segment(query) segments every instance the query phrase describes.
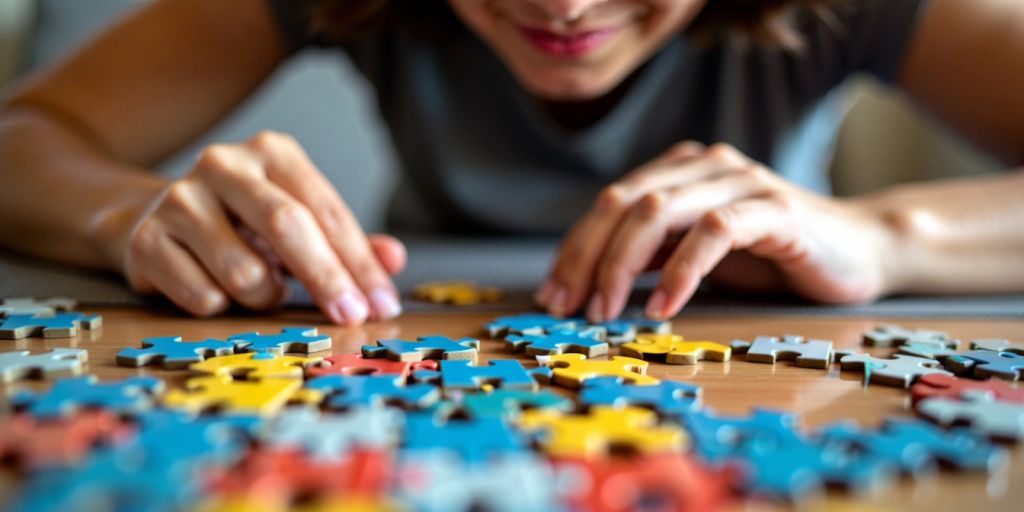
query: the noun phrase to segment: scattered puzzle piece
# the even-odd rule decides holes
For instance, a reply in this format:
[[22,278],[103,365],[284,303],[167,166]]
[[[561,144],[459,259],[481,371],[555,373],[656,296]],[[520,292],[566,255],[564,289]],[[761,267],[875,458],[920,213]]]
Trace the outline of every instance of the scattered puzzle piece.
[[480,341],[472,338],[464,338],[456,340],[440,336],[430,336],[426,337],[419,337],[417,342],[394,339],[379,340],[376,346],[362,346],[363,357],[370,358],[384,356],[393,360],[414,362],[426,359],[476,360]]
[[39,300],[35,298],[27,297],[5,298],[0,303],[0,318],[11,315],[53,315],[60,312],[68,312],[73,310],[77,307],[77,303],[74,299],[62,297],[57,297]]
[[914,404],[926,398],[933,397],[944,397],[958,400],[963,393],[973,391],[989,393],[998,401],[1004,401],[1024,404],[1024,388],[1017,388],[1006,382],[998,380],[976,381],[959,378],[947,375],[934,374],[922,376],[911,389],[912,397]]
[[45,338],[55,338],[72,337],[76,335],[79,329],[95,330],[102,327],[102,317],[98,315],[87,315],[80,313],[59,313],[52,315],[10,315],[0,325],[0,339],[19,339],[31,336],[40,335]]
[[701,408],[701,387],[691,384],[672,381],[663,381],[653,385],[640,386],[624,384],[616,377],[600,377],[587,380],[579,396],[579,403],[588,406],[603,405],[615,407],[640,406],[648,407],[663,415],[672,415]]
[[825,369],[830,365],[832,358],[832,342],[823,340],[807,340],[799,336],[786,336],[782,338],[766,336],[758,336],[747,350],[746,360],[752,362],[775,364],[777,359],[786,360],[795,360],[796,366]]
[[302,379],[304,369],[322,362],[320,357],[280,356],[263,352],[249,352],[211,358],[189,366],[193,372],[201,375],[222,376],[229,376],[251,380],[255,380],[271,378],[287,378]]
[[139,367],[154,364],[161,364],[166,369],[178,369],[187,368],[190,364],[199,362],[211,357],[229,355],[234,352],[234,344],[224,341],[213,339],[208,339],[198,342],[183,342],[180,336],[147,338],[141,341],[142,348],[125,348],[116,355],[116,363],[123,366]]
[[569,413],[574,407],[573,401],[549,391],[531,392],[519,390],[505,390],[499,389],[488,393],[470,393],[462,396],[462,404],[469,416],[473,418],[488,417],[516,417],[528,408],[533,409],[553,409]]
[[61,378],[45,393],[41,394],[25,391],[15,394],[12,401],[16,408],[23,409],[36,418],[52,418],[66,416],[86,407],[100,408],[113,412],[125,414],[141,413],[153,405],[153,397],[162,393],[164,385],[161,380],[149,377],[134,377],[120,381],[99,383],[95,376]]
[[865,372],[869,382],[907,388],[919,377],[932,374],[951,375],[951,373],[941,368],[941,364],[935,360],[904,355],[896,354],[890,359],[877,358],[864,354],[844,356],[840,362],[842,370],[860,370]]
[[400,361],[394,361],[383,358],[368,358],[359,353],[346,353],[325,357],[320,365],[309,367],[306,371],[307,376],[312,377],[327,375],[399,375],[403,378],[408,378],[414,370],[425,370],[436,371],[438,367],[437,361],[431,360],[425,360],[416,362]]
[[958,353],[955,350],[943,345],[930,343],[908,342],[899,346],[898,352],[907,355],[924,358],[940,360]]
[[586,415],[568,415],[549,410],[533,410],[524,412],[517,422],[527,430],[540,431],[540,441],[546,453],[559,457],[595,457],[609,455],[613,448],[630,450],[643,454],[679,452],[686,447],[686,436],[680,429],[666,426],[659,426],[655,412],[635,407],[593,406]]
[[414,291],[414,298],[437,304],[448,304],[456,306],[470,306],[482,303],[500,303],[504,296],[500,289],[492,287],[479,287],[475,283],[463,281],[453,282],[429,282],[417,286]]
[[643,356],[652,356],[663,357],[665,362],[669,364],[683,364],[690,365],[695,364],[700,360],[727,361],[731,358],[731,347],[708,341],[686,341],[682,336],[673,334],[646,334],[638,335],[635,341],[621,345],[621,355],[642,359],[647,359]]
[[1018,440],[1024,437],[1024,404],[1010,402],[996,401],[988,392],[967,391],[957,400],[944,397],[931,397],[918,402],[916,409],[922,415],[943,426],[965,423],[975,432],[997,439]]
[[490,338],[497,338],[507,335],[537,335],[556,330],[572,330],[580,326],[578,319],[565,319],[543,314],[528,314],[500,317],[484,326],[484,330]]
[[762,444],[772,444],[776,445],[797,444],[802,442],[797,429],[799,420],[795,414],[763,409],[754,409],[748,417],[719,416],[709,409],[686,410],[678,415],[679,419],[691,437],[694,450],[703,460],[714,463],[721,462],[734,455],[737,446],[742,443],[755,440]]
[[730,347],[733,353],[738,354],[746,354],[750,347],[752,343],[742,340],[734,340],[730,343]]
[[367,375],[351,376],[329,375],[314,378],[306,383],[307,388],[321,391],[327,395],[326,404],[331,409],[345,409],[357,406],[377,406],[385,404],[396,404],[406,408],[425,408],[437,402],[440,397],[438,389],[432,385],[422,384],[403,386],[403,379],[396,375]]
[[920,329],[908,329],[894,325],[884,325],[876,327],[872,330],[864,333],[862,339],[863,345],[875,347],[895,347],[907,343],[930,344],[942,346],[949,348],[958,348],[960,340],[950,340],[947,333]]
[[658,384],[659,380],[646,374],[648,363],[643,360],[621,356],[616,356],[607,361],[588,360],[581,354],[561,354],[550,357],[548,365],[554,370],[552,378],[555,384],[571,388],[581,388],[585,380],[603,376],[616,377],[635,385],[651,385]]
[[232,379],[231,375],[221,374],[211,376],[191,378],[185,382],[185,390],[174,389],[164,394],[163,401],[165,406],[197,414],[210,410],[218,410],[228,414],[253,415],[267,417],[275,415],[290,402],[317,403],[323,396],[315,390],[302,389],[302,383],[299,379],[283,378],[269,378],[252,381]]
[[970,347],[973,350],[1006,351],[1024,355],[1024,343],[1011,343],[1006,339],[979,339],[971,342]]
[[526,439],[501,417],[482,417],[465,420],[459,419],[450,419],[437,414],[421,412],[407,414],[403,450],[409,452],[440,450],[456,454],[461,460],[473,464],[484,464],[490,459],[504,454],[524,452],[528,449]]
[[67,348],[56,348],[47,353],[32,355],[26,350],[0,353],[0,382],[8,383],[18,380],[29,378],[45,378],[71,376],[78,375],[82,372],[83,364],[87,359],[88,354],[86,350]]
[[591,323],[582,317],[574,317],[566,320],[574,324],[573,330],[595,329],[600,332],[600,338],[611,345],[617,346],[629,342],[634,341],[639,334],[668,334],[671,329],[671,322],[663,320],[652,320],[637,316],[631,316],[603,322]]
[[259,438],[274,450],[301,450],[316,461],[342,461],[353,448],[385,450],[398,445],[404,416],[397,409],[382,407],[355,407],[344,413],[322,413],[314,409],[302,408],[286,410],[266,426],[265,432]]
[[469,361],[462,360],[454,361],[441,361],[440,377],[442,386],[446,391],[455,390],[478,390],[487,385],[500,389],[520,389],[534,392],[538,387],[537,380],[516,360],[493,360],[485,365],[471,365]]
[[546,334],[512,335],[507,336],[505,340],[505,348],[511,352],[518,352],[524,350],[527,355],[548,355],[572,352],[584,354],[589,358],[607,354],[609,349],[608,343],[601,341],[598,330],[594,329],[584,330],[556,330]]
[[121,421],[115,414],[101,410],[83,410],[62,418],[43,420],[20,414],[0,419],[0,459],[34,470],[57,466],[68,466],[78,463],[98,444],[117,444],[127,440],[134,430],[131,426]]
[[993,377],[1013,381],[1019,380],[1024,369],[1024,356],[1013,352],[1007,351],[996,352],[987,350],[978,350],[964,353],[945,359],[944,364],[947,368],[958,374],[964,374],[970,372],[973,377],[982,379]]
[[234,343],[239,350],[254,352],[270,352],[278,355],[291,352],[298,353],[307,353],[329,350],[332,346],[332,338],[327,335],[319,335],[316,327],[286,327],[278,334],[261,334],[257,332],[243,333],[229,336],[228,341]]

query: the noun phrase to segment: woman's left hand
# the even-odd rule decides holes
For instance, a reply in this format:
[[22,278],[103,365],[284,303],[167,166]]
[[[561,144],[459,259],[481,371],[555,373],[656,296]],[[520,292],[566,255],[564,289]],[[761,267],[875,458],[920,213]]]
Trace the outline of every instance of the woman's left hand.
[[685,141],[603,190],[588,213],[580,219],[565,238],[549,278],[536,295],[536,301],[554,315],[569,315],[586,305],[586,316],[594,322],[616,318],[622,311],[639,273],[661,268],[660,280],[645,308],[648,317],[662,319],[673,317],[689,301],[702,279],[708,275],[729,285],[756,290],[789,289],[816,301],[828,303],[856,303],[869,301],[893,290],[898,273],[889,267],[895,239],[885,219],[858,202],[821,196],[795,186],[727,144],[708,146]]

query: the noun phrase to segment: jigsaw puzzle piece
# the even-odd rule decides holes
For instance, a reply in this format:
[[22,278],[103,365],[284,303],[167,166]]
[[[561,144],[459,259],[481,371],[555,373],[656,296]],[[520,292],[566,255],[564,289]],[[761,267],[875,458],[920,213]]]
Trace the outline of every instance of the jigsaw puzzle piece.
[[916,407],[917,413],[939,424],[947,427],[956,424],[968,424],[972,431],[997,439],[1017,441],[1024,437],[1024,404],[1011,402],[997,401],[990,393],[977,391],[965,391],[958,400],[944,397],[932,397],[921,400]]
[[403,379],[397,375],[365,375],[351,376],[329,375],[314,378],[306,383],[307,388],[320,391],[327,395],[326,404],[329,409],[345,409],[358,406],[370,406],[388,404],[396,404],[404,408],[425,408],[437,402],[441,396],[437,387],[427,384],[403,385]]
[[919,329],[908,329],[895,325],[882,325],[864,333],[862,337],[862,345],[874,347],[896,347],[907,343],[928,344],[954,349],[959,346],[959,340],[952,340],[948,338],[948,334],[944,332]]
[[964,392],[981,392],[991,394],[998,401],[1012,402],[1024,404],[1024,388],[1017,388],[1007,382],[999,380],[975,381],[947,375],[935,374],[922,376],[911,388],[912,399],[915,404],[926,398],[933,397],[944,397],[952,399],[959,399]]
[[54,418],[69,415],[83,408],[98,408],[122,414],[136,414],[147,410],[154,404],[154,398],[163,392],[164,384],[161,380],[149,377],[133,377],[121,381],[100,383],[95,376],[61,378],[46,392],[41,394],[25,391],[15,394],[12,401],[16,409],[22,409],[36,418]]
[[584,330],[556,330],[546,334],[510,335],[505,338],[505,347],[510,352],[524,351],[528,355],[547,355],[571,352],[580,353],[590,357],[594,357],[607,354],[610,346],[599,338],[601,331],[594,329]]
[[308,408],[298,408],[286,410],[266,425],[259,439],[272,450],[296,450],[304,452],[314,461],[341,461],[355,448],[387,450],[398,444],[403,423],[403,414],[392,408],[370,406],[372,407],[355,407],[343,413],[322,413],[317,410]]
[[963,374],[969,371],[976,378],[985,379],[991,377],[995,377],[1006,380],[1013,381],[1019,380],[1024,370],[1024,356],[1010,351],[1002,351],[976,350],[963,353],[953,357],[947,358],[944,362],[947,368],[958,374]]
[[642,360],[623,356],[616,356],[606,361],[587,360],[582,354],[562,354],[549,357],[548,364],[552,369],[552,379],[556,385],[571,388],[580,388],[586,380],[599,377],[616,377],[634,385],[653,385],[659,383],[659,379],[646,375],[648,363]]
[[9,383],[22,379],[33,378],[44,379],[54,377],[75,376],[81,373],[88,354],[86,350],[69,348],[54,348],[50,352],[34,355],[30,355],[29,351],[17,351],[0,353],[0,382]]
[[1024,355],[1024,343],[1012,343],[1006,339],[979,339],[971,342],[970,348],[973,350],[984,350],[1000,352],[1004,351],[1008,352],[1012,352],[1020,355]]
[[913,342],[910,342],[899,345],[898,353],[916,357],[940,360],[957,354],[956,350],[947,347],[943,345],[937,344]]
[[52,315],[9,315],[0,325],[0,339],[19,339],[27,337],[40,335],[45,338],[57,338],[72,337],[76,335],[79,329],[96,330],[102,327],[102,317],[98,315],[88,315],[73,312],[71,313],[59,313]]
[[457,454],[461,460],[471,464],[485,464],[503,454],[527,452],[529,448],[526,438],[506,422],[503,418],[490,416],[468,419],[454,419],[438,414],[419,412],[406,415],[403,450],[407,454],[414,454],[424,451],[434,451],[439,450]]
[[529,391],[537,391],[539,382],[522,365],[518,360],[491,360],[485,365],[471,365],[469,360],[446,360],[441,362],[440,378],[442,387],[447,391],[458,390],[479,390],[486,386],[501,389],[517,389]]
[[141,341],[142,348],[125,348],[116,355],[116,363],[123,366],[139,367],[151,364],[161,364],[164,369],[178,369],[187,368],[190,364],[199,362],[211,357],[230,355],[234,352],[234,344],[222,340],[208,339],[197,342],[184,342],[180,336],[146,338]]
[[614,449],[627,449],[636,453],[644,454],[681,452],[686,446],[687,438],[683,430],[670,426],[659,426],[656,414],[650,410],[634,407],[593,406],[585,415],[569,415],[550,410],[537,410],[525,411],[517,421],[524,430],[537,432],[545,452],[555,457],[602,457],[611,454]]
[[691,384],[672,381],[663,381],[653,385],[641,386],[623,384],[618,377],[601,377],[587,380],[579,396],[580,404],[588,406],[602,405],[616,407],[639,406],[648,407],[663,415],[672,415],[701,408],[701,387]]
[[163,400],[165,406],[197,414],[210,410],[217,410],[228,414],[251,415],[266,417],[275,415],[290,402],[317,403],[323,396],[315,390],[302,389],[302,381],[297,379],[281,378],[270,378],[253,381],[234,380],[229,374],[192,378],[186,381],[185,390],[174,389],[164,395]]
[[41,420],[20,413],[0,419],[0,460],[13,462],[16,467],[22,467],[35,471],[56,466],[72,466],[83,460],[94,447],[101,444],[116,445],[126,441],[134,432],[134,428],[119,419],[117,415],[101,410],[83,410],[62,418]]
[[479,393],[469,393],[464,395],[461,402],[463,407],[471,418],[491,417],[503,417],[508,418],[520,415],[524,410],[533,409],[552,409],[565,412],[571,411],[574,407],[573,401],[550,391],[531,392],[520,390],[499,389],[491,392]]
[[785,336],[781,338],[766,336],[758,336],[749,347],[746,353],[746,360],[752,362],[775,364],[776,360],[794,360],[797,366],[810,368],[827,369],[832,360],[833,345],[831,341],[821,340],[807,340],[799,336]]
[[648,359],[644,356],[653,356],[661,358],[668,364],[683,364],[690,365],[695,364],[700,360],[727,361],[731,358],[731,348],[711,341],[686,341],[682,336],[673,334],[646,334],[637,336],[635,341],[621,345],[621,355],[642,359]]
[[482,303],[500,303],[504,296],[500,289],[493,287],[479,287],[474,283],[466,281],[454,281],[452,282],[430,282],[419,285],[414,289],[414,295],[416,299],[438,304],[448,304],[456,306],[470,306]]
[[500,317],[484,326],[484,332],[491,338],[497,338],[507,335],[538,335],[557,330],[572,330],[583,326],[578,319],[568,319],[555,317],[551,315],[526,313],[517,315]]
[[803,443],[798,431],[798,417],[794,414],[764,409],[754,409],[748,417],[720,416],[709,410],[694,410],[682,412],[678,417],[690,436],[694,450],[703,460],[714,463],[720,462],[732,456],[740,444],[753,440],[778,445]]
[[73,310],[77,307],[77,301],[71,298],[57,297],[39,300],[35,298],[27,297],[4,298],[0,303],[0,318],[11,315],[53,315],[60,312],[69,312]]
[[285,353],[307,353],[329,350],[332,346],[332,338],[327,335],[319,335],[316,327],[301,326],[299,327],[284,327],[279,334],[262,334],[255,332],[236,334],[228,337],[228,341],[234,344],[239,351],[260,352],[269,352],[278,355]]
[[573,317],[566,320],[575,324],[574,330],[594,329],[599,331],[600,338],[611,345],[617,346],[629,342],[634,341],[639,334],[668,334],[671,329],[671,321],[645,319],[641,316],[626,316],[618,319],[593,323],[582,317]]
[[840,362],[842,370],[856,370],[863,371],[869,382],[898,387],[908,388],[917,379],[925,375],[952,375],[951,373],[941,368],[941,364],[936,360],[896,354],[890,359],[883,359],[864,354],[857,354],[843,357]]
[[400,361],[393,361],[389,359],[376,357],[368,358],[361,353],[346,353],[325,357],[320,365],[314,366],[307,369],[306,374],[310,377],[315,377],[327,375],[400,375],[403,379],[409,377],[413,371],[419,370],[436,371],[439,367],[436,360],[425,360],[416,362]]
[[393,339],[378,340],[377,346],[362,346],[362,353],[365,358],[372,358],[382,356],[398,361],[418,362],[427,359],[433,359],[466,360],[475,361],[478,355],[479,339],[467,338],[456,340],[440,336],[418,337],[418,341],[409,341]]
[[323,360],[319,357],[302,357],[277,355],[267,352],[247,352],[238,354],[210,358],[188,366],[195,373],[201,375],[239,377],[249,380],[279,378],[302,379],[304,370],[318,364]]

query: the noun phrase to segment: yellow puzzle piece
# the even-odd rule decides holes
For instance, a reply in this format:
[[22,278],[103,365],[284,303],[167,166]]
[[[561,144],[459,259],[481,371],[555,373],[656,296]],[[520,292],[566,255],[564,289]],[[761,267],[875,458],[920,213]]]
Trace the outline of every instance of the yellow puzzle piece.
[[606,456],[614,447],[626,447],[641,454],[646,454],[683,451],[688,443],[688,438],[682,430],[676,427],[658,426],[657,414],[652,411],[637,407],[594,406],[587,415],[571,415],[548,409],[536,409],[525,411],[518,422],[526,430],[545,430],[542,445],[547,453],[554,456],[577,457],[595,457]]
[[210,358],[193,364],[189,367],[193,372],[204,375],[212,375],[216,376],[225,375],[248,380],[255,380],[269,378],[287,378],[302,379],[304,372],[304,368],[319,364],[323,359],[319,357],[304,357],[276,355],[264,352],[250,352]]
[[642,360],[629,357],[617,356],[605,361],[593,360],[588,359],[582,354],[571,353],[554,355],[549,357],[547,365],[553,369],[553,379],[555,384],[571,388],[577,388],[582,387],[583,381],[592,378],[607,376],[619,377],[634,385],[654,385],[661,381],[654,377],[646,375],[648,363]]
[[264,416],[273,416],[290,402],[317,403],[323,399],[323,393],[317,390],[302,388],[302,381],[297,379],[283,378],[271,378],[254,381],[245,381],[233,380],[229,374],[216,376],[198,377],[186,380],[185,390],[175,389],[164,394],[163,402],[167,407],[182,409],[197,414],[212,408],[235,414],[254,414]]
[[270,500],[264,495],[256,496],[232,496],[221,498],[212,498],[196,507],[193,512],[398,512],[404,510],[395,504],[383,500],[356,496],[336,498],[317,499],[310,503],[295,504],[290,501],[286,503]]
[[466,306],[479,304],[483,302],[501,302],[503,293],[499,289],[488,287],[478,287],[475,283],[459,281],[455,282],[432,282],[421,284],[414,289],[414,298],[438,304],[450,304],[458,306]]
[[621,345],[621,353],[626,356],[643,359],[647,356],[664,356],[666,364],[694,364],[699,360],[728,361],[731,356],[731,348],[711,341],[686,341],[682,336],[674,334],[645,334],[637,336],[635,341]]

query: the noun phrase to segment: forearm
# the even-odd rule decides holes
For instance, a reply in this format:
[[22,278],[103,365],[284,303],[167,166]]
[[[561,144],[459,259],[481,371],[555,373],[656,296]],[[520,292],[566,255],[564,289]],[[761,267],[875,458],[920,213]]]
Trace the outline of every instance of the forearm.
[[903,186],[851,200],[877,215],[891,235],[890,251],[884,257],[890,293],[991,293],[1024,291],[1024,168],[1008,174],[978,179],[963,179]]
[[166,184],[163,178],[118,162],[106,156],[72,129],[38,111],[29,108],[0,113],[0,244],[20,252],[92,267],[116,269],[121,265],[122,251],[133,220]]

